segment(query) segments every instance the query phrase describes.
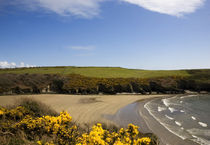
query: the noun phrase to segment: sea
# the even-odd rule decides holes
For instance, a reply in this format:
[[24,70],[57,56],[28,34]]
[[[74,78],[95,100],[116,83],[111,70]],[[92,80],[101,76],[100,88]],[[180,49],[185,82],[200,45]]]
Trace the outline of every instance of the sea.
[[210,95],[185,95],[181,96],[179,95],[169,98],[161,98],[152,100],[146,103],[144,106],[155,119],[163,126],[169,131],[184,140],[187,139],[202,145],[210,145]]

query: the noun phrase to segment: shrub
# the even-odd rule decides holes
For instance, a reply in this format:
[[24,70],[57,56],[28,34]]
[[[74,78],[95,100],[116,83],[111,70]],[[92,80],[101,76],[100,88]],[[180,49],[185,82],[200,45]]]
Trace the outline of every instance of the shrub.
[[52,90],[58,93],[63,93],[63,88],[64,84],[63,80],[53,80],[51,87]]
[[46,115],[57,116],[58,114],[57,112],[52,109],[48,106],[34,99],[28,98],[21,98],[16,104],[16,106],[21,106],[34,113],[36,115],[34,116],[40,117]]

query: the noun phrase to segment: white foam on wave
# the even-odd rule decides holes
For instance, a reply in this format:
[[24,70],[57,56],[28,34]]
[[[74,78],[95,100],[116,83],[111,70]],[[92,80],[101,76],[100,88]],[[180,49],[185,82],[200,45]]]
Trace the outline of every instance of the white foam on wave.
[[188,97],[193,97],[198,95],[188,95]]
[[167,115],[165,115],[165,117],[171,120],[173,120],[175,119]]
[[201,145],[210,145],[210,141],[203,138],[199,137],[195,135],[192,135],[193,139],[190,139],[193,141]]
[[180,122],[176,121],[175,120],[175,124],[179,125],[177,126],[182,126],[182,124]]
[[161,119],[160,119],[157,117],[152,113],[152,109],[150,109],[149,105],[151,102],[152,101],[148,102],[144,105],[144,107],[154,119],[155,119],[164,127],[170,132],[175,135],[182,139],[183,140],[184,140],[189,137],[187,134],[183,134],[183,130],[181,134],[179,129],[178,131],[177,128],[178,127],[172,128],[174,129],[170,128],[173,127],[167,124],[162,122]]
[[167,107],[171,104],[170,103],[168,99],[162,99],[163,104]]
[[170,107],[168,108],[172,114],[174,112],[177,111],[175,108]]
[[158,105],[158,112],[160,112],[166,110],[166,108],[164,107],[159,107]]
[[181,114],[182,113],[186,112],[184,110],[180,110]]
[[193,129],[189,129],[186,131],[193,135],[203,136],[207,136],[210,137],[210,130],[209,129],[205,129],[191,128]]
[[193,97],[198,96],[196,95],[188,95],[180,97],[181,99]]
[[208,125],[207,124],[202,122],[199,122],[197,123],[203,127],[207,127]]
[[[206,137],[204,136],[210,137],[210,130],[207,128],[205,127],[208,127],[208,124],[203,122],[199,122],[195,121],[201,126],[205,128],[201,129],[196,129],[189,131],[185,128],[183,128],[181,123],[177,121],[175,121],[175,119],[169,116],[165,115],[165,117],[174,121],[165,120],[161,118],[162,117],[158,115],[157,110],[154,110],[153,107],[154,107],[152,101],[145,103],[144,107],[154,119],[155,119],[164,127],[170,132],[184,140],[187,139],[191,140],[201,145],[210,145],[210,140],[205,139]],[[170,102],[174,100],[165,99],[163,99],[161,100],[166,107],[167,108],[172,112],[174,112],[173,108],[172,110],[172,104],[174,106],[173,102]],[[190,116],[192,120],[199,120],[199,118],[197,118],[194,116]],[[181,98],[193,97],[198,95],[189,95],[188,96],[184,96]],[[178,110],[176,111],[185,112],[182,110]],[[184,102],[184,100],[178,102],[182,103]],[[174,122],[176,124],[172,125],[174,124],[170,124]],[[181,105],[180,103],[179,105]],[[180,127],[177,127],[178,126]]]
[[190,117],[194,120],[195,120],[197,119],[193,116]]

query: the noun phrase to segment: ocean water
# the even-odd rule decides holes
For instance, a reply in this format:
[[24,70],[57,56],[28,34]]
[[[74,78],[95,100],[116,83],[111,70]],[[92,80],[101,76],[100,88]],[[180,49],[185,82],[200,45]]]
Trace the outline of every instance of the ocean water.
[[179,137],[184,140],[187,139],[202,145],[210,145],[210,95],[187,95],[185,96],[177,96],[170,98],[161,99],[157,99],[147,102],[144,106],[155,119],[168,130]]

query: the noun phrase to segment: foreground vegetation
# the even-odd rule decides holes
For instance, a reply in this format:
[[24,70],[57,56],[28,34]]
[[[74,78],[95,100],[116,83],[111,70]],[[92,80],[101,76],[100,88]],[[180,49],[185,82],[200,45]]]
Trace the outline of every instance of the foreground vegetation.
[[150,134],[144,134],[139,132],[138,127],[132,124],[129,124],[127,129],[122,128],[120,129],[105,128],[99,123],[93,126],[91,130],[87,129],[83,129],[77,125],[72,121],[72,117],[66,112],[62,112],[58,115],[48,107],[40,103],[33,100],[27,99],[23,99],[18,105],[7,108],[0,107],[0,138],[1,144],[5,145],[9,144],[11,145],[34,144],[43,145],[41,144],[50,145],[56,144],[59,145],[157,145],[157,139],[154,135]]
[[195,91],[197,92],[206,91],[210,92],[210,70],[192,70],[170,71],[157,71],[135,70],[119,68],[106,68],[88,67],[84,68],[74,67],[54,67],[48,68],[45,67],[41,68],[29,68],[7,69],[0,69],[0,94],[16,94],[39,93],[54,93],[77,94],[97,94],[102,93],[106,94],[127,93],[139,93],[143,94],[160,93],[166,93],[170,94],[175,93],[184,93],[185,90]]

